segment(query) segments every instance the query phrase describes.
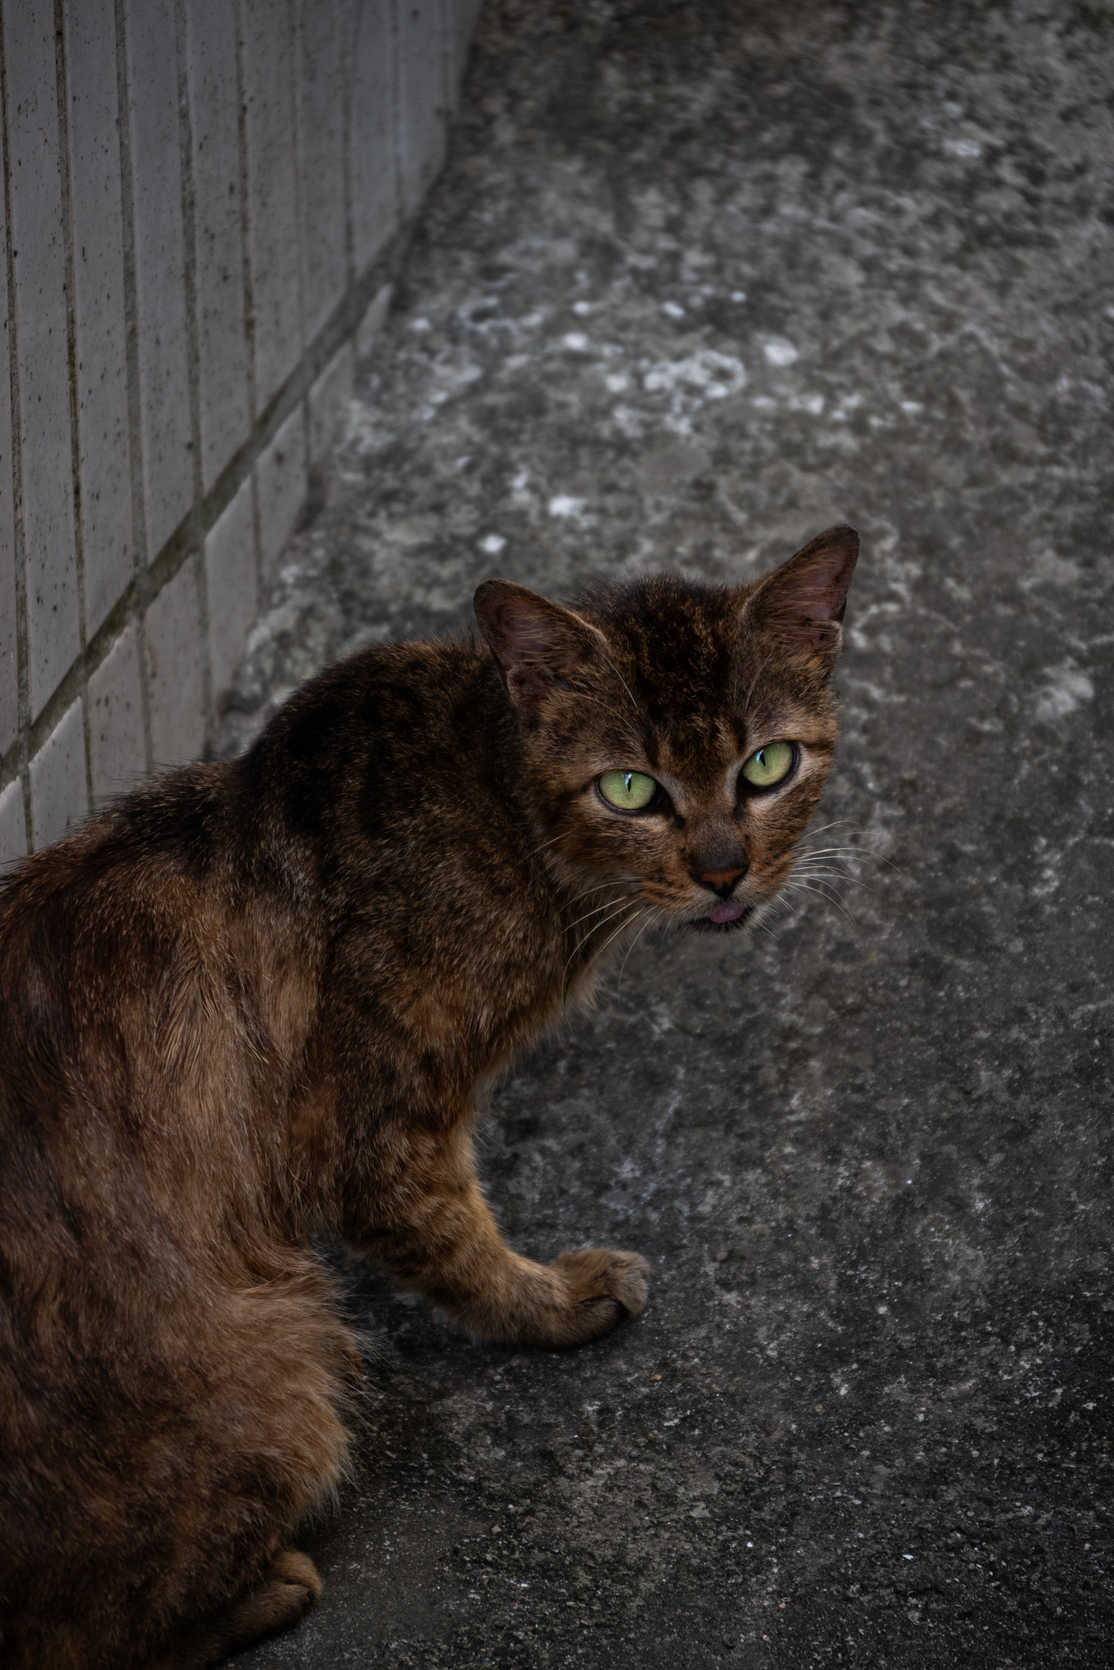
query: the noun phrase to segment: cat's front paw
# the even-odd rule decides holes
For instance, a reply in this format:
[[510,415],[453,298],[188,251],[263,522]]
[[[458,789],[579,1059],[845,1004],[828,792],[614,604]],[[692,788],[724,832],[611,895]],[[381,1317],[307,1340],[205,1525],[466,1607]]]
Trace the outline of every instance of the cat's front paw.
[[598,1337],[608,1332],[622,1320],[640,1314],[645,1305],[648,1291],[648,1263],[637,1253],[607,1248],[591,1248],[579,1251],[566,1251],[553,1261],[551,1269],[560,1276],[566,1289],[568,1307],[562,1337],[554,1343],[578,1344]]

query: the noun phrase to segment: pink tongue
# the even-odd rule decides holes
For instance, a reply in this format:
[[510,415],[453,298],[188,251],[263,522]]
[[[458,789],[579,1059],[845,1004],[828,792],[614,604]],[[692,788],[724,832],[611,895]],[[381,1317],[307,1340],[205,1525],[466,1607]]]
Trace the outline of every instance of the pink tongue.
[[709,911],[707,919],[712,922],[717,924],[729,922],[737,919],[745,913],[746,905],[736,900],[729,900],[717,904]]

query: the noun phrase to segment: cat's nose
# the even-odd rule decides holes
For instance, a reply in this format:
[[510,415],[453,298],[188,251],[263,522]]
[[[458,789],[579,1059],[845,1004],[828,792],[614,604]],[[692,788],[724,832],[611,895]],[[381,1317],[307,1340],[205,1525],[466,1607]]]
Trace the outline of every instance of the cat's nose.
[[694,878],[702,885],[713,891],[720,897],[725,899],[730,895],[738,881],[745,875],[748,866],[746,860],[740,854],[725,858],[705,860],[703,864],[698,861],[693,870]]
[[710,871],[699,874],[697,878],[701,884],[712,889],[719,896],[725,899],[729,896],[737,882],[745,873],[745,868],[732,870]]

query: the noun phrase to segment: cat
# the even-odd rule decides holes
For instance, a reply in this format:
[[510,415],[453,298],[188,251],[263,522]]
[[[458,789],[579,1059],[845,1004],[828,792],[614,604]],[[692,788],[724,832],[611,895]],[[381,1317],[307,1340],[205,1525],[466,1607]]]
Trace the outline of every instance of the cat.
[[484,582],[474,597],[480,641],[373,647],[320,674],[290,699],[241,759],[182,768],[133,793],[10,873],[0,891],[0,1661],[11,1670],[188,1670],[297,1621],[321,1588],[314,1565],[288,1542],[299,1521],[334,1490],[345,1469],[345,1412],[359,1368],[356,1342],[310,1234],[339,1235],[480,1339],[566,1347],[596,1338],[644,1308],[648,1266],[637,1253],[596,1247],[537,1264],[505,1246],[476,1178],[471,1133],[475,1093],[568,1005],[588,996],[606,955],[658,921],[729,934],[759,914],[786,878],[830,766],[836,727],[830,683],[859,539],[835,527],[759,582],[736,590],[656,577],[602,590],[569,609],[501,579]]

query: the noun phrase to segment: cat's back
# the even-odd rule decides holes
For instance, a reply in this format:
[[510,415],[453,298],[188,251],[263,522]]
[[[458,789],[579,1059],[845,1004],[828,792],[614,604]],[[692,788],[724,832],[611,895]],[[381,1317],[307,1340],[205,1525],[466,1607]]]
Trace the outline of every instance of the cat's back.
[[244,796],[258,811],[262,834],[256,855],[289,876],[291,888],[308,890],[335,940],[350,936],[353,925],[376,946],[410,945],[413,964],[433,969],[441,956],[456,959],[455,941],[491,932],[495,916],[526,933],[549,913],[550,899],[530,858],[536,844],[522,787],[520,737],[493,659],[470,643],[407,642],[368,649],[334,666],[299,690],[280,710],[239,765]]
[[234,773],[225,765],[200,765],[176,772],[130,795],[59,844],[32,856],[0,882],[0,1247],[23,1280],[11,1279],[9,1298],[34,1286],[35,1261],[68,1272],[79,1251],[94,1281],[93,1246],[117,1237],[142,1261],[160,1240],[203,1233],[222,1205],[219,1187],[208,1204],[199,1185],[198,1155],[225,1153],[232,1144],[250,1160],[261,1142],[244,1117],[253,1097],[246,1064],[259,1063],[257,995],[297,936],[299,957],[309,962],[312,948],[278,908],[266,920],[238,877]]
[[72,1081],[78,1068],[90,1079],[97,1034],[118,1032],[168,996],[167,986],[205,961],[206,940],[218,944],[228,887],[220,849],[226,842],[228,785],[226,767],[196,766],[168,776],[128,796],[59,843],[28,858],[0,880],[0,986],[5,999],[0,1018],[0,1060],[6,1085]]
[[441,838],[447,825],[460,834],[470,821],[485,823],[507,806],[505,776],[514,767],[515,731],[492,657],[467,642],[402,642],[366,649],[330,667],[296,692],[273,718],[238,767],[245,795],[273,831],[318,874],[328,876],[328,865],[393,844],[404,829],[413,837]]

